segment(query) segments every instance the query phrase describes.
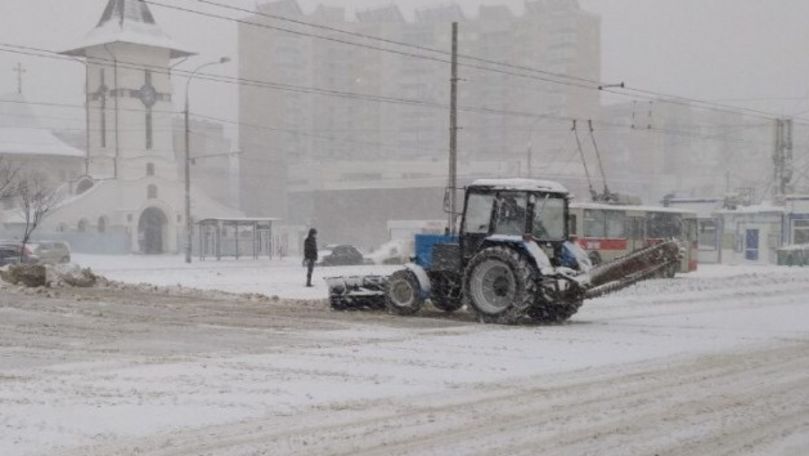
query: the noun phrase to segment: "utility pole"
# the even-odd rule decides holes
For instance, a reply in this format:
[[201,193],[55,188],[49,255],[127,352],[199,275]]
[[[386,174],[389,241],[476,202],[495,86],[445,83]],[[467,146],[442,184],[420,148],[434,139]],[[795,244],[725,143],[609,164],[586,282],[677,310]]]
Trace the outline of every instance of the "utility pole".
[[21,63],[18,62],[17,66],[12,70],[12,71],[17,73],[18,87],[18,94],[22,94],[23,80],[23,74],[27,72],[23,67]]
[[[185,258],[185,263],[191,263],[192,255],[193,227],[193,222],[191,216],[190,174],[191,157],[190,156],[190,113],[188,96],[186,95],[184,111],[184,193],[185,217],[186,227]],[[191,77],[188,78],[190,83]]]
[[791,191],[791,183],[793,172],[792,168],[793,154],[792,125],[792,119],[775,119],[775,139],[773,158],[774,168],[774,196],[781,196],[785,195]]
[[450,233],[454,235],[457,233],[456,222],[456,206],[457,202],[456,198],[457,178],[457,134],[458,130],[457,121],[457,103],[458,63],[458,22],[452,22],[452,57],[451,61],[450,126],[449,177],[449,218],[448,225]]

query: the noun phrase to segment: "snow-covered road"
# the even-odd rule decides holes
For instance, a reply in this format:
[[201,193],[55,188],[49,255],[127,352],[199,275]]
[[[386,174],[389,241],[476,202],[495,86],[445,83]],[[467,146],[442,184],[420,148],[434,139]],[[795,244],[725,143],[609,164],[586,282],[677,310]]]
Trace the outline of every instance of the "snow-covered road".
[[227,291],[237,293],[249,292],[294,299],[324,299],[329,294],[323,278],[338,275],[386,274],[396,270],[397,266],[380,266],[316,267],[313,276],[313,288],[305,288],[306,271],[300,258],[268,259],[231,259],[199,261],[196,257],[191,264],[185,264],[183,256],[170,255],[158,256],[131,255],[127,256],[95,255],[76,254],[73,260],[82,266],[89,267],[110,279],[133,283],[147,283],[163,286],[174,286],[180,284],[186,287]]
[[[449,319],[434,311],[411,319],[376,313],[331,313],[323,301],[266,301],[217,296],[151,294],[144,290],[71,290],[49,299],[0,290],[0,455],[127,455],[444,454],[605,454],[628,455],[669,454],[809,454],[809,269],[762,267],[706,267],[696,274],[645,282],[611,296],[589,301],[568,325],[547,327],[506,327],[477,324],[464,311]],[[93,267],[114,279],[268,293],[297,298],[325,297],[325,288],[309,290],[299,286],[301,268],[294,264],[257,265],[222,263],[215,267],[106,262]]]

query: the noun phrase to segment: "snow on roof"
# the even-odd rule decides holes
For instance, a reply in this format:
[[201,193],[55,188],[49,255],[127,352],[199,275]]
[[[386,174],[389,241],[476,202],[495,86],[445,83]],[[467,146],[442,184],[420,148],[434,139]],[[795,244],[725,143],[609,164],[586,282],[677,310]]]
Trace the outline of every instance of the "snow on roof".
[[635,211],[656,212],[682,214],[696,214],[696,211],[684,208],[680,208],[657,206],[629,205],[617,205],[600,203],[586,202],[576,202],[571,204],[571,208],[594,209],[602,209],[622,211]]
[[540,191],[562,193],[568,193],[567,189],[559,183],[552,181],[534,179],[520,178],[510,178],[508,179],[479,179],[474,181],[470,186],[475,187],[491,187],[495,189],[505,190],[528,191]]
[[24,96],[20,94],[16,93],[0,96],[0,155],[40,155],[70,157],[85,157],[85,152],[68,145],[59,139],[50,131],[46,128],[42,127]]
[[92,30],[77,44],[62,53],[67,55],[80,56],[85,56],[86,49],[107,44],[118,43],[127,43],[171,50],[171,58],[187,57],[195,54],[173,40],[157,25],[146,3],[138,0],[110,0],[97,26]]
[[745,214],[768,213],[782,213],[787,212],[787,208],[782,206],[776,206],[764,203],[766,204],[743,206],[739,206],[735,209],[724,209],[716,212],[724,214]]
[[0,127],[0,155],[33,155],[54,156],[71,157],[80,158],[85,156],[85,152],[70,146],[66,144],[54,136],[50,131],[39,128],[4,128]]

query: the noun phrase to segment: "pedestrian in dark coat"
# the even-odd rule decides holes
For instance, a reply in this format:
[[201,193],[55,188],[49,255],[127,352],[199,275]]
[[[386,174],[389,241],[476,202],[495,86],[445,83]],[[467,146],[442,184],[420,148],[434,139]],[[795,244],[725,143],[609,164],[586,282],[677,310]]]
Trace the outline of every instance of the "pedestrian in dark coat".
[[306,287],[312,287],[311,279],[314,267],[318,259],[318,253],[316,240],[317,230],[313,228],[310,229],[307,237],[304,242],[304,263],[307,269],[307,276]]

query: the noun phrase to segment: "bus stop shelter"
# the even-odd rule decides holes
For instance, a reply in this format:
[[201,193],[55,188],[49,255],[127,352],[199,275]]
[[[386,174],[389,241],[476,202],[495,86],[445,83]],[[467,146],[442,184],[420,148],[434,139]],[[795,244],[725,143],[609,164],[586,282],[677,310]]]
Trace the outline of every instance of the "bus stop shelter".
[[276,218],[207,218],[197,222],[197,253],[201,261],[212,257],[220,261],[222,257],[233,257],[238,260],[243,257],[257,259],[264,256],[272,260],[273,252],[273,223],[281,220]]

